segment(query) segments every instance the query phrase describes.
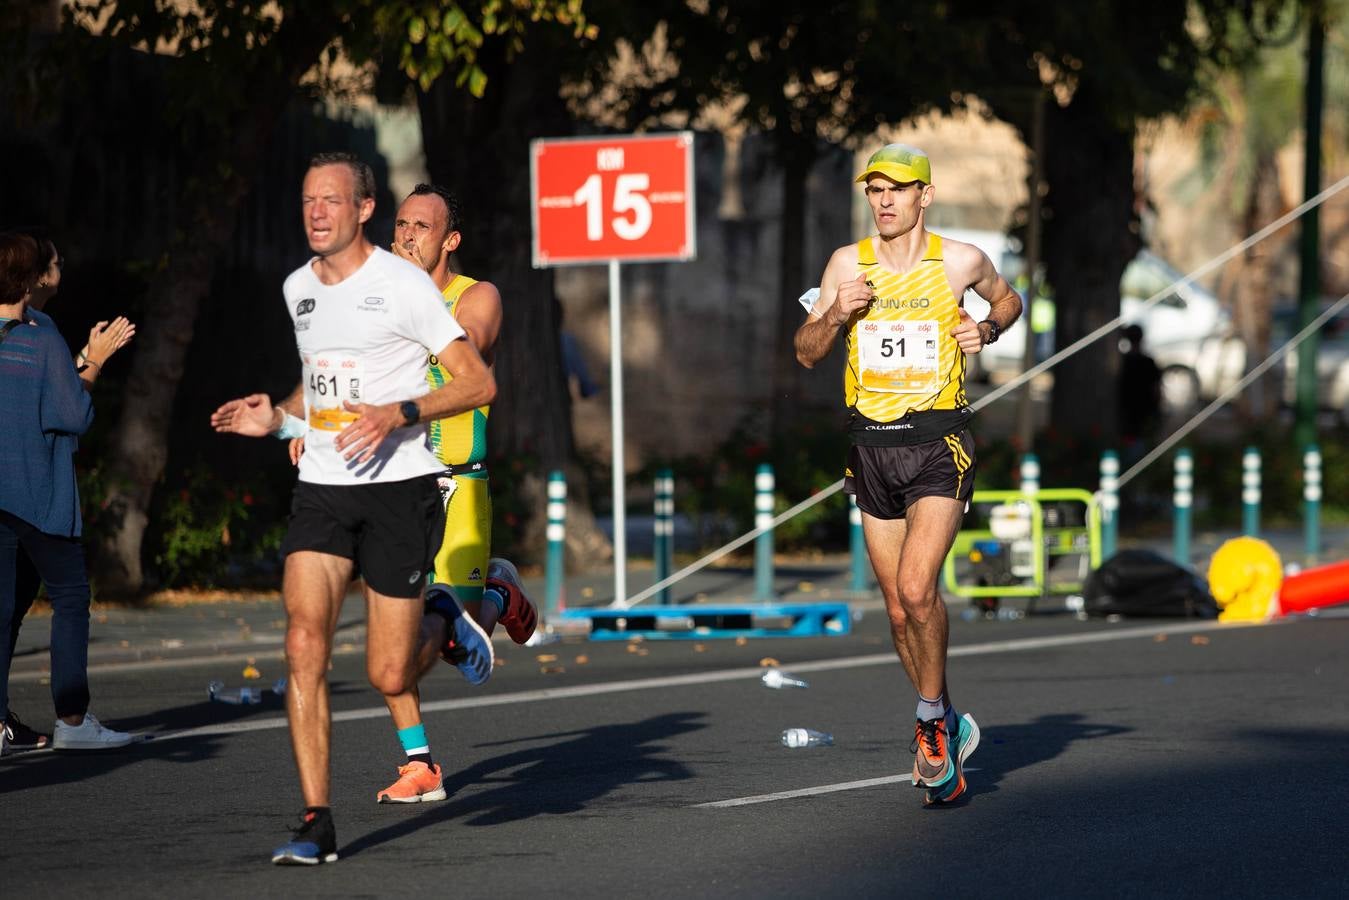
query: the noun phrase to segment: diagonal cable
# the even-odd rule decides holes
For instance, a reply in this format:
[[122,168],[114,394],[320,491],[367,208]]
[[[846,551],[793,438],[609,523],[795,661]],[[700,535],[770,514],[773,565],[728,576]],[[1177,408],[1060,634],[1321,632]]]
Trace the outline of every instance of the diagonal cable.
[[1320,314],[1310,323],[1232,386],[1220,394],[1207,406],[1151,451],[1142,457],[1118,478],[1118,487],[1121,488],[1144,470],[1149,465],[1164,454],[1283,358],[1342,309],[1349,305],[1349,294],[1346,294]]
[[[775,517],[767,526],[755,528],[625,600],[616,598],[609,607],[620,609],[631,608],[677,582],[693,574],[842,490],[844,480],[840,479]],[[1349,187],[1349,176],[1346,176],[1235,245],[1149,297],[1140,304],[1140,311],[1150,308],[1177,288],[1194,282]],[[973,402],[970,410],[977,412],[1042,373],[1051,369],[1068,357],[1116,330],[1124,319],[1119,316]],[[1243,387],[1273,364],[1272,357],[1237,384]],[[1143,458],[1149,462],[1172,445],[1173,441]],[[1136,474],[1138,463],[1120,478],[1120,486]],[[1331,309],[1338,309],[1347,299],[1343,298]],[[1212,415],[1208,407],[1199,415]],[[1306,337],[1300,331],[1298,341]]]

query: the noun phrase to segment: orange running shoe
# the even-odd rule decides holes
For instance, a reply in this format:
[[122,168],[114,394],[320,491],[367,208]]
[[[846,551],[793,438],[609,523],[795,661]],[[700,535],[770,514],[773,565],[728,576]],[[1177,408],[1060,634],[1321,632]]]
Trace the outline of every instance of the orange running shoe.
[[961,717],[954,743],[955,751],[952,755],[953,772],[947,780],[929,789],[924,798],[924,806],[938,806],[950,804],[967,794],[967,785],[963,772],[963,765],[979,744],[981,735],[979,727],[971,715],[967,713]]
[[447,794],[443,786],[441,768],[437,765],[428,767],[424,762],[412,761],[398,768],[400,777],[394,784],[377,794],[377,803],[411,803],[435,801],[446,799]]
[[912,778],[913,786],[925,788],[935,787],[946,781],[952,775],[952,765],[948,752],[948,739],[944,717],[940,717],[929,720],[917,720],[914,740],[909,749],[916,754]]
[[507,607],[498,620],[516,644],[524,645],[535,632],[538,622],[537,611],[522,589],[518,572],[513,564],[507,560],[499,558],[489,559],[486,584],[503,592],[507,599]]

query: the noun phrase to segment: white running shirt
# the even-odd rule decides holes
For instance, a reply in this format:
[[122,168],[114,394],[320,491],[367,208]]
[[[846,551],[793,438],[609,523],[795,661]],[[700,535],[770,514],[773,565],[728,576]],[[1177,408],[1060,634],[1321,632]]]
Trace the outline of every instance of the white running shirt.
[[333,445],[338,434],[357,417],[343,408],[344,400],[379,405],[414,399],[429,392],[426,378],[428,353],[437,353],[466,334],[452,316],[432,279],[422,269],[377,246],[359,270],[336,285],[324,285],[313,272],[312,259],[285,280],[283,294],[293,322],[302,368],[307,430],[299,471],[300,481],[328,485],[355,485],[400,481],[436,472],[443,468],[429,448],[426,424],[398,428],[383,440],[372,459],[362,464],[346,461]]

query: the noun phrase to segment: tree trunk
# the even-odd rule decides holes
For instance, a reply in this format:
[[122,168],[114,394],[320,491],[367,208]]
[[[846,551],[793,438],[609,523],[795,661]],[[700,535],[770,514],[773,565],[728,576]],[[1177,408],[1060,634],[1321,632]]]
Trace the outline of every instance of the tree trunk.
[[[152,280],[142,322],[138,322],[137,347],[123,391],[122,415],[112,437],[106,463],[108,482],[106,504],[100,518],[106,525],[93,548],[93,575],[100,592],[115,596],[137,595],[144,586],[141,551],[152,496],[165,468],[172,412],[199,309],[208,297],[218,250],[229,244],[239,208],[263,159],[269,137],[301,78],[330,39],[320,27],[294,19],[287,22],[252,73],[239,73],[240,96],[252,98],[252,104],[231,121],[217,143],[186,149],[173,240],[164,255],[165,265]],[[205,427],[205,410],[200,419],[185,427]]]
[[792,134],[779,142],[779,160],[782,166],[783,204],[781,222],[779,286],[775,307],[775,337],[772,347],[772,392],[770,429],[774,447],[779,447],[791,424],[799,413],[799,391],[802,369],[795,359],[794,336],[803,319],[802,311],[795,298],[808,287],[804,267],[807,180],[817,155],[815,138]]
[[[1265,360],[1270,351],[1275,285],[1275,270],[1280,253],[1285,249],[1266,239],[1247,249],[1237,263],[1238,277],[1234,283],[1234,305],[1237,328],[1247,350],[1245,368],[1246,373]],[[1254,172],[1267,174],[1251,179],[1243,205],[1241,234],[1252,234],[1283,213],[1287,208],[1278,177],[1277,159],[1271,151],[1259,155],[1255,161]],[[1277,369],[1256,380],[1239,398],[1240,411],[1249,423],[1265,422],[1273,417],[1280,399],[1281,386]]]
[[[1132,128],[1114,126],[1095,108],[1088,84],[1082,84],[1068,107],[1052,106],[1047,110],[1045,170],[1049,190],[1045,198],[1045,258],[1047,278],[1056,290],[1056,343],[1063,348],[1117,317],[1120,310],[1120,282],[1124,269],[1140,248],[1134,199]],[[1116,383],[1119,365],[1114,334],[1065,359],[1055,370],[1051,423],[1063,423],[1057,430],[1077,444],[1086,439],[1088,451],[1118,446]],[[1094,459],[1084,459],[1084,470],[1094,469]]]
[[508,64],[499,51],[485,51],[480,63],[489,76],[484,97],[476,99],[444,78],[418,98],[429,175],[460,198],[464,216],[464,241],[457,255],[463,272],[495,283],[503,299],[503,328],[496,360],[499,394],[489,418],[493,479],[499,503],[505,498],[507,484],[522,512],[513,534],[494,533],[493,546],[510,548],[535,562],[544,557],[547,472],[561,469],[568,475],[567,548],[570,564],[580,567],[611,555],[609,543],[595,523],[584,478],[575,462],[570,397],[560,354],[560,306],[555,296],[553,272],[531,268],[529,143],[532,138],[569,135],[574,127],[559,93],[555,67],[548,64],[548,43],[541,38]]

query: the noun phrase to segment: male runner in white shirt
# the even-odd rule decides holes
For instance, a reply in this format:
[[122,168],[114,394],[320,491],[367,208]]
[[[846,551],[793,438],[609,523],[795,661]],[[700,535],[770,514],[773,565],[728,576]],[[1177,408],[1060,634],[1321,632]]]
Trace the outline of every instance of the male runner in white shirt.
[[[374,211],[374,178],[369,167],[350,154],[332,153],[314,157],[303,181],[302,206],[307,239],[316,256],[286,279],[284,291],[303,368],[302,384],[275,408],[264,393],[224,403],[210,418],[217,432],[306,438],[286,537],[283,594],[287,612],[288,716],[305,809],[293,839],[273,852],[273,863],[310,865],[337,860],[336,838],[329,806],[330,709],[326,677],[337,619],[348,584],[358,574],[364,579],[368,621],[367,668],[371,684],[388,698],[414,689],[425,659],[442,649],[418,647],[426,577],[442,537],[444,513],[436,478],[442,466],[428,447],[425,423],[489,404],[496,394],[495,380],[425,271],[368,242],[362,230]],[[475,622],[456,607],[445,611],[447,629],[441,640],[490,657],[492,645]],[[453,378],[428,394],[425,361],[432,352]]]

